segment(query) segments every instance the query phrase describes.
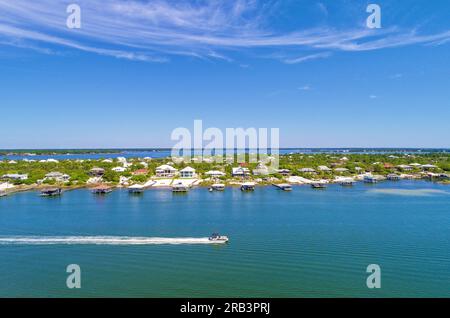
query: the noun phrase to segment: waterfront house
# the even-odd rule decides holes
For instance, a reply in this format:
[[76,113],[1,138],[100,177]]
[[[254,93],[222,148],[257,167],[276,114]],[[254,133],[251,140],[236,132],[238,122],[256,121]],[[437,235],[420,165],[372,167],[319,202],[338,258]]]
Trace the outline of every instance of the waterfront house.
[[233,167],[232,170],[232,176],[235,177],[244,177],[249,175],[250,173],[249,169],[245,167]]
[[305,173],[314,173],[316,172],[315,169],[311,168],[302,168],[297,170],[300,172]]
[[402,165],[399,165],[396,167],[404,171],[409,171],[413,170],[413,167],[409,165],[400,164]]
[[61,173],[62,172],[50,172],[45,175],[45,179],[48,180],[54,180],[60,182],[65,182],[69,181],[70,177],[69,175]]
[[190,167],[185,167],[184,169],[180,170],[180,177],[183,178],[195,178],[196,176],[196,170],[194,168]]
[[2,179],[7,180],[27,180],[28,178],[28,174],[6,174],[2,176]]
[[269,175],[269,171],[268,167],[264,165],[264,164],[260,162],[257,166],[253,171],[253,175]]
[[96,177],[100,177],[104,175],[105,171],[103,168],[102,168],[95,167],[91,169],[89,173],[92,176]]
[[215,170],[210,170],[212,171],[208,171],[204,174],[210,177],[216,178],[223,177],[226,175],[224,172],[219,171]]
[[329,168],[329,167],[321,165],[321,166],[318,167],[319,172],[320,171],[326,172],[330,172],[333,170]]
[[169,165],[162,165],[158,167],[157,167],[155,171],[157,177],[174,177],[176,174],[178,170],[175,168]]
[[421,166],[422,168],[422,169],[426,170],[437,169],[438,167],[434,165],[430,164],[426,164]]

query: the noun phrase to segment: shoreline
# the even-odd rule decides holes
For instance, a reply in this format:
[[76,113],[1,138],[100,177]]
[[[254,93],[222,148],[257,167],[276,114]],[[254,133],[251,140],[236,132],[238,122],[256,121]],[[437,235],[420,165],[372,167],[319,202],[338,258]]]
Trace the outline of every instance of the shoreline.
[[247,154],[244,158],[228,156],[204,157],[127,158],[123,157],[101,159],[71,159],[57,160],[52,158],[44,160],[0,160],[0,195],[55,188],[67,191],[83,188],[103,187],[108,189],[133,187],[138,191],[155,188],[170,188],[177,183],[186,188],[199,187],[208,187],[215,183],[225,184],[226,187],[238,187],[247,182],[252,182],[257,187],[285,183],[293,185],[300,184],[324,184],[341,183],[349,185],[355,182],[376,182],[386,180],[416,179],[437,182],[445,185],[450,183],[450,153],[416,154],[382,154],[328,153],[310,154],[283,154],[276,157],[270,156],[262,156],[258,160]]
[[[36,185],[24,186],[19,186],[5,190],[0,190],[8,196],[19,193],[32,192],[36,192],[51,188],[58,188],[62,190],[62,192],[67,192],[77,190],[91,190],[100,184],[95,185],[83,185],[61,186]],[[426,181],[437,184],[450,186],[450,181],[443,181],[431,180],[427,178],[405,179],[399,180],[418,181]],[[150,186],[143,189],[144,191],[159,190],[171,190],[173,186],[160,186],[154,187]],[[273,187],[277,184],[282,184],[286,182],[281,182],[277,183],[255,183],[255,188],[268,187]],[[111,185],[104,183],[101,185],[105,185],[111,188],[111,190],[128,190],[129,186]],[[199,184],[191,187],[191,189],[196,188],[208,189],[212,184]],[[243,184],[235,183],[229,184],[224,182],[226,188],[238,188]],[[312,186],[308,183],[291,183],[292,186]],[[396,181],[385,180],[377,183],[376,184],[382,184],[386,182],[393,183],[400,182]],[[338,185],[341,183],[337,181],[329,181],[328,185]],[[370,183],[366,183],[362,181],[357,181],[354,183],[361,183],[371,185],[376,185]]]

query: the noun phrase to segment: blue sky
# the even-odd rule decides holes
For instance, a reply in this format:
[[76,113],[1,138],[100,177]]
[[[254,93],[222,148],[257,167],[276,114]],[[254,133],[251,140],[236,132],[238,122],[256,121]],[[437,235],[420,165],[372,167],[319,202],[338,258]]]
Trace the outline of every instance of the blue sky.
[[[172,129],[179,127],[192,128],[194,119],[202,119],[204,127],[251,127],[280,128],[280,142],[283,147],[450,147],[450,3],[446,1],[310,1],[292,0],[164,1],[112,0],[100,1],[0,0],[0,95],[1,129],[0,148],[169,147],[175,143],[169,139]],[[382,10],[382,29],[368,29],[366,8],[369,3],[378,3]],[[66,8],[72,2],[81,6],[82,29],[68,29]]]

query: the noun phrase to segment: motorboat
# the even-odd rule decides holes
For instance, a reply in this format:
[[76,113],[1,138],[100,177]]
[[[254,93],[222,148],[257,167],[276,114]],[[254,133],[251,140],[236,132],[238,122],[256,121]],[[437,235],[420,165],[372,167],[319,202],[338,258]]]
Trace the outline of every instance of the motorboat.
[[219,235],[218,233],[213,233],[208,239],[210,240],[208,241],[213,241],[219,243],[227,243],[229,240],[230,239],[226,236]]

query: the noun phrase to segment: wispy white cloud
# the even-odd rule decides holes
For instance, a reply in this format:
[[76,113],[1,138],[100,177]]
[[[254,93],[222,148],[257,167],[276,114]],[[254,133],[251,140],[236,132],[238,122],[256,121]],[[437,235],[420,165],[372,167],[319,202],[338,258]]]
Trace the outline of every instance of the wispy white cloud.
[[305,85],[297,88],[299,89],[297,90],[308,91],[312,89],[310,85]]
[[[0,39],[3,45],[10,43],[21,43],[42,52],[51,52],[54,46],[73,49],[132,60],[162,62],[167,61],[171,55],[182,55],[200,58],[233,61],[232,54],[250,49],[274,52],[281,50],[288,56],[281,59],[284,63],[293,64],[330,56],[332,51],[364,51],[418,44],[440,45],[450,41],[450,30],[432,34],[423,34],[415,30],[406,30],[394,27],[377,30],[371,30],[356,26],[349,29],[336,29],[327,27],[304,29],[300,31],[282,31],[270,28],[270,19],[280,2],[275,0],[194,0],[188,1],[154,0],[150,1],[130,0],[77,0],[82,10],[82,29],[71,30],[66,27],[66,6],[72,1],[64,0],[0,0]],[[310,53],[296,58],[302,50]],[[322,12],[326,7],[318,5]]]
[[296,64],[312,60],[319,59],[327,58],[327,57],[331,56],[331,52],[322,52],[320,53],[312,54],[299,57],[290,59],[284,59],[283,62],[287,64]]

